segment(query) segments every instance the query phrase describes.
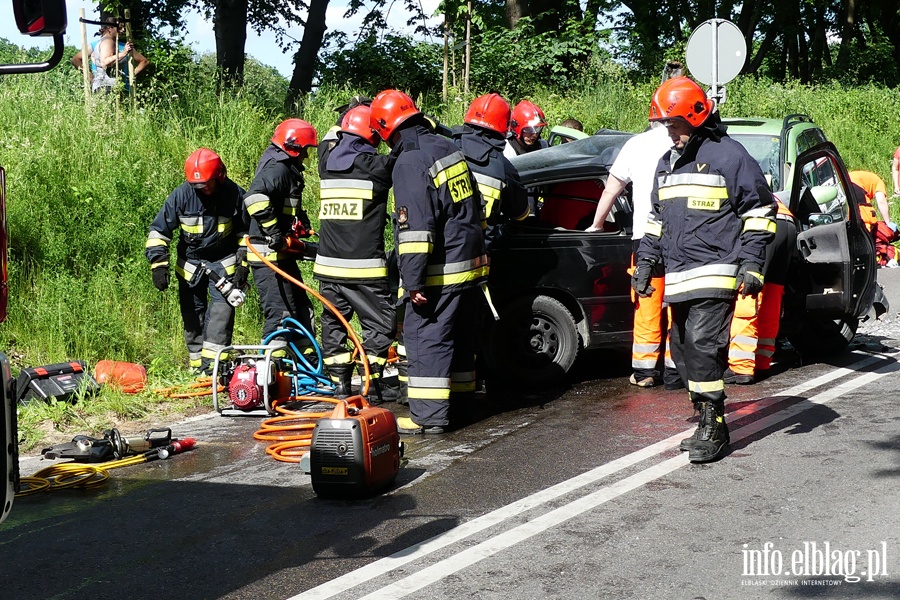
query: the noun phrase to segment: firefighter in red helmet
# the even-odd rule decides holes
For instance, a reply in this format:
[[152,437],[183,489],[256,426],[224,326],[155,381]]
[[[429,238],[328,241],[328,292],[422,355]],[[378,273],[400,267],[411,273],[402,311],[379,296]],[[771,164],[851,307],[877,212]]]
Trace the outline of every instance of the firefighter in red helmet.
[[[259,160],[254,178],[244,197],[244,206],[251,219],[250,240],[263,256],[298,281],[303,281],[296,256],[286,252],[286,238],[297,230],[310,230],[310,221],[302,205],[304,182],[303,169],[311,148],[317,147],[317,132],[310,123],[296,118],[289,118],[277,126],[268,146]],[[280,328],[283,318],[288,317],[295,319],[310,333],[314,333],[312,304],[304,291],[280,276],[253,254],[248,257],[264,314],[263,339]],[[305,339],[290,340],[302,347],[309,347],[309,340]]]
[[521,100],[513,109],[510,116],[509,135],[504,153],[508,158],[536,150],[548,147],[548,143],[540,137],[544,128],[547,124],[544,113],[540,107],[528,100]]
[[730,438],[724,418],[725,386],[723,376],[726,367],[730,327],[737,294],[756,297],[763,288],[763,269],[767,246],[775,232],[775,203],[759,165],[740,144],[727,136],[714,102],[689,77],[674,77],[661,84],[652,97],[649,120],[664,123],[674,146],[660,159],[651,197],[652,208],[640,246],[632,284],[636,293],[644,298],[653,292],[650,280],[654,267],[661,263],[665,266],[664,299],[671,307],[673,323],[670,340],[672,357],[700,418],[696,432],[681,443],[681,449],[689,451],[690,462],[709,462],[726,454]]
[[395,209],[395,244],[400,274],[401,300],[404,304],[403,333],[408,360],[408,397],[410,416],[397,420],[401,433],[440,433],[467,420],[475,389],[475,348],[479,286],[487,278],[487,263],[482,232],[480,199],[464,155],[450,140],[436,134],[425,124],[424,117],[410,97],[398,90],[385,90],[374,98],[371,107],[371,126],[392,149],[391,156],[394,161],[392,172]]
[[[225,165],[216,152],[201,147],[189,156],[184,165],[185,181],[169,195],[150,227],[144,253],[150,263],[154,287],[163,292],[169,285],[169,246],[176,230],[180,230],[176,250],[176,261],[180,306],[190,366],[208,375],[218,350],[231,345],[234,321],[234,309],[213,284],[223,276],[230,277],[237,287],[243,287],[247,282],[246,249],[242,239],[250,226],[242,202],[244,190],[227,177]],[[213,277],[208,276],[207,269],[214,273]]]
[[[320,178],[319,244],[313,274],[319,282],[319,291],[349,322],[355,314],[359,319],[371,380],[369,399],[373,403],[396,400],[400,393],[395,384],[388,385],[383,376],[389,350],[395,335],[395,311],[388,280],[388,267],[384,240],[389,192],[391,187],[391,158],[376,151],[382,140],[372,129],[370,123],[371,109],[362,103],[345,111],[333,144],[320,144],[318,165]],[[323,311],[321,318],[324,364],[336,386],[334,394],[338,397],[351,395],[351,381],[354,365],[347,343],[348,334],[338,318],[329,311]]]
[[511,219],[518,221],[525,219],[529,213],[527,192],[522,185],[517,170],[503,154],[506,133],[509,127],[510,115],[509,104],[498,93],[489,93],[473,100],[464,117],[464,125],[453,129],[452,138],[465,155],[481,196],[482,211],[482,228],[485,232],[487,250],[500,233],[502,223]]

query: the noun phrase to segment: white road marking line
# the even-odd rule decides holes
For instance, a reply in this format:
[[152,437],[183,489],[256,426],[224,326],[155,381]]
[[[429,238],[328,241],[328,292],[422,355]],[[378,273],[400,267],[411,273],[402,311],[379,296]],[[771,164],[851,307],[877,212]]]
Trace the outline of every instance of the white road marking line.
[[[362,567],[287,599],[297,600],[330,598],[495,525],[676,447],[680,440],[693,432],[693,428],[651,445],[467,522],[439,535]],[[686,452],[657,464],[507,531],[395,582],[365,597],[369,600],[384,598],[392,600],[422,588],[519,542],[682,467],[688,463]],[[821,404],[886,375],[888,367],[894,367],[897,362],[891,361],[879,370],[861,376],[739,429],[734,432],[733,441],[737,441],[784,420],[817,404]],[[735,411],[730,418],[738,418],[756,411],[760,408],[784,400],[786,396],[796,396],[874,364],[893,358],[896,354],[872,356],[785,390],[777,395]],[[804,408],[791,412],[797,406]]]

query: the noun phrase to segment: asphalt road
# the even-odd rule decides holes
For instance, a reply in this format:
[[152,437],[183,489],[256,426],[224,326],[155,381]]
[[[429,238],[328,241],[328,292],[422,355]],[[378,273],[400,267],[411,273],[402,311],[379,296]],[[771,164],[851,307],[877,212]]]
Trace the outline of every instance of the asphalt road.
[[[484,399],[484,419],[466,429],[439,437],[410,437],[406,464],[390,492],[361,502],[317,499],[298,465],[275,462],[252,437],[259,419],[208,415],[172,426],[176,437],[197,437],[198,448],[171,459],[114,470],[107,486],[95,491],[65,491],[18,499],[8,520],[0,528],[0,595],[12,600],[188,597],[194,599],[382,598],[475,599],[620,598],[900,598],[900,413],[897,408],[900,341],[871,332],[847,354],[827,363],[782,362],[772,377],[755,385],[728,387],[732,450],[721,462],[691,466],[676,444],[695,428],[685,391],[642,390],[627,385],[627,357],[598,353],[584,356],[570,385],[540,392],[494,388]],[[879,271],[896,313],[900,307],[900,272]],[[22,462],[23,476],[45,465],[28,456]]]

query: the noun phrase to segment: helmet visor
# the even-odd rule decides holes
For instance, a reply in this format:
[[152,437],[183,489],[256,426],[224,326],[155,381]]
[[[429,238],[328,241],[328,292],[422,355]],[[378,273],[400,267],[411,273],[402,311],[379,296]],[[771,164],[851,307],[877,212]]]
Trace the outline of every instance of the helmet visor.
[[543,126],[538,126],[530,127],[532,126],[527,126],[522,128],[522,136],[527,135],[531,136],[531,135],[535,136],[540,137],[544,128]]

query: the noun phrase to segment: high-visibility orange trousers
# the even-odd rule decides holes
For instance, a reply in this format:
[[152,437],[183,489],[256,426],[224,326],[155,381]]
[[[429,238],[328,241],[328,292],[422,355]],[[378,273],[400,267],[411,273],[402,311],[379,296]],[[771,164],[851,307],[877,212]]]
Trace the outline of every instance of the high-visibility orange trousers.
[[651,296],[644,298],[635,296],[635,308],[633,328],[632,366],[636,379],[651,377],[659,379],[662,374],[659,369],[660,356],[664,349],[667,332],[664,328],[665,321],[663,304],[664,288],[664,277],[651,278],[651,284],[655,289]]
[[763,303],[764,291],[756,297],[738,295],[731,324],[728,358],[728,366],[735,374],[752,376],[755,374],[756,356],[759,339],[758,328],[759,322],[758,318],[759,308]]
[[755,367],[757,372],[770,370],[776,346],[776,341],[780,323],[782,302],[784,293],[784,286],[779,284],[766,282],[763,289],[763,300],[759,307],[757,328],[758,338]]

